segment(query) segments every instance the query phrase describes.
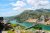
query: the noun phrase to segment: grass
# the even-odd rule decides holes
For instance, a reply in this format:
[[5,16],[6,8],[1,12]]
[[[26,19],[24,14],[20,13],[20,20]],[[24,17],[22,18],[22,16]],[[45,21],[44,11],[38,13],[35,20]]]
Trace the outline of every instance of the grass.
[[16,33],[13,31],[9,30],[8,33]]
[[12,27],[16,26],[16,24],[11,24]]

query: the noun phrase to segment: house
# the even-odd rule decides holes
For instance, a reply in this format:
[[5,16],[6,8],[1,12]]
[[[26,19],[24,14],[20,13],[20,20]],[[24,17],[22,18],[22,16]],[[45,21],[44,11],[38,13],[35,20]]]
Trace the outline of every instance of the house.
[[41,15],[41,16],[37,22],[37,23],[46,24],[50,24],[50,18],[47,16]]
[[36,23],[43,24],[44,24],[45,20],[44,15],[41,15],[41,17],[39,17]]
[[29,18],[25,21],[28,22],[37,22],[38,19]]
[[49,25],[50,23],[50,19],[44,23],[47,25]]

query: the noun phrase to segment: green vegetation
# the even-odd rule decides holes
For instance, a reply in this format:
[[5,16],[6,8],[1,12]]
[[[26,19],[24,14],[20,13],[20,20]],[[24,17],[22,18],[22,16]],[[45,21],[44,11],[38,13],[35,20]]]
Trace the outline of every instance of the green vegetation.
[[[13,20],[17,20],[15,21],[21,23],[26,21],[27,19],[32,18],[36,18],[37,19],[38,17],[38,20],[41,16],[42,15],[50,17],[50,9],[39,9],[35,10],[23,10],[25,11],[20,14],[20,15],[8,17],[3,18],[6,20],[9,20],[6,22],[9,22]],[[41,27],[46,25],[39,24],[30,29],[34,30],[37,29],[41,29],[43,28]],[[11,24],[12,27],[16,26],[17,28],[15,29],[24,29],[26,27],[16,24]]]
[[17,25],[15,24],[11,24],[12,27],[15,27]]
[[38,26],[35,26],[34,29],[41,30],[42,30],[42,27]]
[[24,10],[24,12],[17,16],[16,15],[16,19],[20,22],[23,22],[29,18],[40,18],[42,16],[40,15],[49,16],[50,18],[50,10],[48,9],[39,9],[35,10]]
[[23,22],[29,18],[40,18],[42,16],[40,15],[49,16],[50,18],[50,9],[38,9],[34,10],[23,10],[25,11],[20,14],[15,16],[8,17],[4,17],[5,20],[9,20],[7,22],[11,21],[12,20],[16,20],[21,23],[22,22]]
[[10,30],[9,29],[8,33],[16,33],[14,31]]

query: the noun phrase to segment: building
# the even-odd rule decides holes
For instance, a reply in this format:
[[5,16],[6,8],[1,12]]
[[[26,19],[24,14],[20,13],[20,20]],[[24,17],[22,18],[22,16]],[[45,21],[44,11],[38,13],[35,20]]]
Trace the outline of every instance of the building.
[[28,22],[37,22],[38,19],[29,18],[25,21]]

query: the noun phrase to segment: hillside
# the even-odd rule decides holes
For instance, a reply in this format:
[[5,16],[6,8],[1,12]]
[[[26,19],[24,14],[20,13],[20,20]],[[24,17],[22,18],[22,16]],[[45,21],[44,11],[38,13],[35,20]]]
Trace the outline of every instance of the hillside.
[[34,10],[23,10],[25,11],[20,14],[15,16],[8,17],[4,17],[5,20],[8,20],[8,22],[12,20],[18,20],[19,22],[23,22],[28,19],[31,18],[33,19],[34,17],[36,19],[41,17],[41,15],[48,16],[50,17],[50,9],[38,9]]
[[50,9],[38,9],[34,10],[23,10],[25,11],[20,14],[21,15],[16,16],[16,18],[19,22],[23,22],[29,18],[38,18],[42,15],[46,16],[46,15],[50,17]]

